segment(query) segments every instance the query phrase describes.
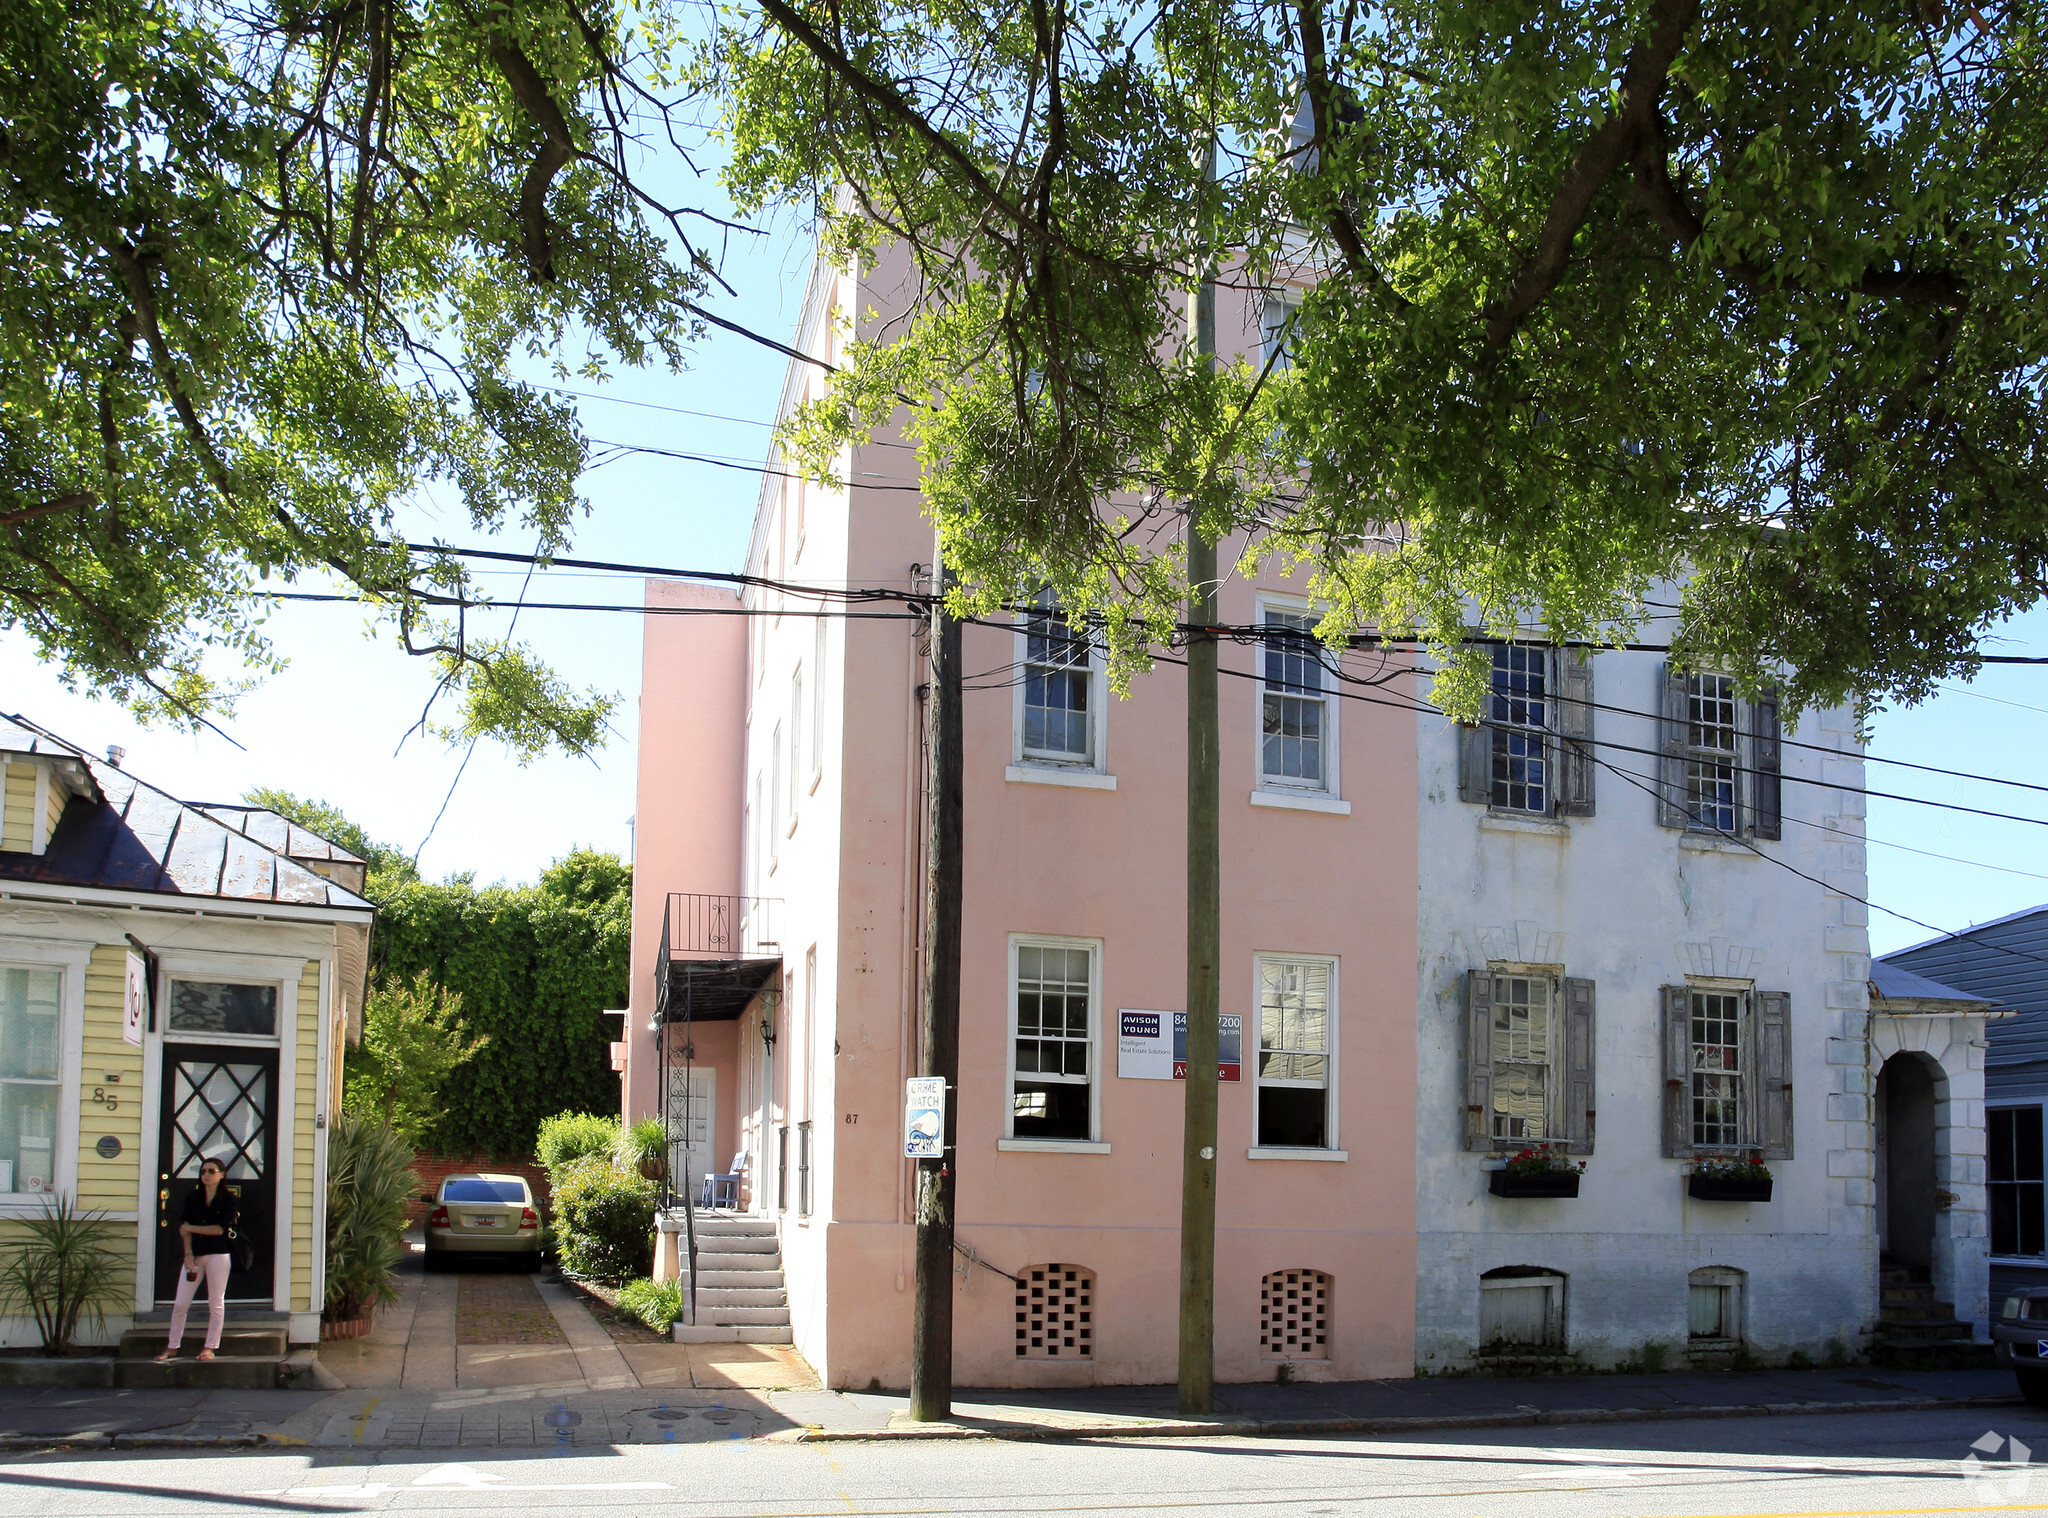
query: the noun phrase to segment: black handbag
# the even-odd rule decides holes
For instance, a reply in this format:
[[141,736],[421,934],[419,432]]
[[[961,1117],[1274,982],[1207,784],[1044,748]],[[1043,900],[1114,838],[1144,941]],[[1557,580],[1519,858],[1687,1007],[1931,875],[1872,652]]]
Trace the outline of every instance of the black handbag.
[[253,1241],[241,1230],[231,1227],[227,1233],[230,1246],[230,1256],[232,1269],[238,1273],[246,1273],[252,1269],[255,1263],[255,1249]]

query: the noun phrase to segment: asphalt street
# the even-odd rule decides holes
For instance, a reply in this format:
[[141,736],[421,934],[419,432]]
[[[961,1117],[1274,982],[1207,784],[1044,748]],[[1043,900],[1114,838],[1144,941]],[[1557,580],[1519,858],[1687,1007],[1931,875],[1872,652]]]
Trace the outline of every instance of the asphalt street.
[[1303,1518],[1364,1514],[1403,1518],[1736,1518],[2048,1511],[2048,1463],[2032,1463],[2035,1446],[2048,1456],[2048,1413],[2025,1408],[1809,1417],[1793,1416],[1519,1430],[1493,1437],[1156,1440],[1047,1443],[1000,1441],[803,1444],[753,1440],[683,1446],[580,1447],[451,1461],[416,1451],[265,1451],[243,1454],[126,1452],[37,1455],[0,1464],[0,1518],[126,1518],[130,1515],[263,1515],[301,1513],[676,1515],[680,1518],[823,1518],[845,1514],[1096,1515],[1160,1513]]

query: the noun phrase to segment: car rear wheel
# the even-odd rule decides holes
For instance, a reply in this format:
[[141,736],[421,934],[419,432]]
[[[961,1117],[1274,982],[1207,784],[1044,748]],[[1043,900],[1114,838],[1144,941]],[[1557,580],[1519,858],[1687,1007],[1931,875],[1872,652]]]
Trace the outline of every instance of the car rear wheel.
[[443,1267],[443,1253],[429,1248],[424,1251],[423,1262],[423,1268],[426,1273],[439,1273]]
[[543,1256],[541,1250],[531,1250],[518,1257],[518,1263],[519,1269],[526,1273],[536,1273],[541,1269],[543,1262]]
[[2037,1407],[2048,1407],[2048,1372],[2033,1370],[2016,1370],[2015,1374],[2020,1393],[2028,1404]]

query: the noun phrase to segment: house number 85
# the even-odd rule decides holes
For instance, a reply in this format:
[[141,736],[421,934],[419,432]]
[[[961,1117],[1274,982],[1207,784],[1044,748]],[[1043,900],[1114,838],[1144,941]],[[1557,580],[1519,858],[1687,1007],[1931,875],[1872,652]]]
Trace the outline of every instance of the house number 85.
[[107,1094],[103,1086],[95,1086],[91,1099],[94,1103],[102,1105],[107,1111],[114,1111],[118,1109],[118,1097]]

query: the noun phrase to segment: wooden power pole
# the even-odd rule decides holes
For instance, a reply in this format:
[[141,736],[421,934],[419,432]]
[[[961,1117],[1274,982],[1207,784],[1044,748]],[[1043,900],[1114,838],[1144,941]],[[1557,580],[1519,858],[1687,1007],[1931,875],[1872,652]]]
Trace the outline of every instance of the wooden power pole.
[[935,553],[934,586],[939,598],[932,608],[928,700],[930,738],[927,890],[920,1074],[944,1081],[943,1147],[939,1156],[916,1161],[912,1382],[909,1414],[917,1421],[944,1420],[951,1415],[953,1324],[954,1178],[950,1163],[956,1151],[959,1008],[963,895],[963,743],[960,623],[946,612],[943,599],[949,580]]
[[[1217,639],[1210,629],[1216,625],[1217,548],[1191,517],[1188,525],[1189,633],[1187,652],[1187,712],[1186,1016],[1187,1020],[1179,1327],[1178,1410],[1189,1415],[1213,1411],[1215,1246],[1221,908],[1219,813],[1220,801]],[[1194,299],[1193,322],[1198,353],[1205,362],[1215,355],[1216,293],[1212,275],[1205,275]]]

